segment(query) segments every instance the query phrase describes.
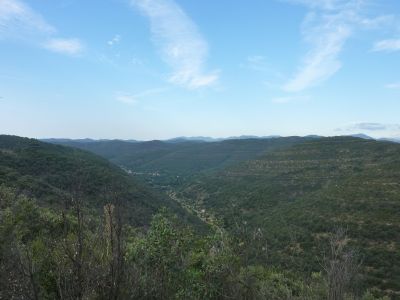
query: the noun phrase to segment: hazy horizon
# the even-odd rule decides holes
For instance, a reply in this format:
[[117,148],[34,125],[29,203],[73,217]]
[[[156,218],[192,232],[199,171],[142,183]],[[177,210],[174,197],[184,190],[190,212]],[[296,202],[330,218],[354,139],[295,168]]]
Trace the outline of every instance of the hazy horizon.
[[[225,136],[208,136],[204,135],[192,136],[175,136],[160,138],[155,137],[146,139],[140,139],[133,137],[128,138],[108,137],[102,137],[80,136],[76,137],[60,136],[22,136],[20,137],[31,138],[41,140],[70,140],[75,141],[82,140],[105,141],[110,141],[114,140],[123,141],[135,141],[139,142],[158,141],[167,141],[176,139],[201,140],[219,141],[231,139],[246,139],[257,138],[261,139],[266,138],[281,138],[297,136],[298,137],[305,137],[309,136],[328,137],[353,136],[359,137],[363,136],[366,138],[370,138],[378,140],[383,139],[389,139],[393,141],[397,141],[400,139],[397,137],[379,136],[373,136],[365,133],[359,132],[357,133],[346,134],[320,135],[316,134],[296,135],[287,135],[271,134],[259,135],[249,134]],[[19,136],[14,134],[0,133],[1,134]]]

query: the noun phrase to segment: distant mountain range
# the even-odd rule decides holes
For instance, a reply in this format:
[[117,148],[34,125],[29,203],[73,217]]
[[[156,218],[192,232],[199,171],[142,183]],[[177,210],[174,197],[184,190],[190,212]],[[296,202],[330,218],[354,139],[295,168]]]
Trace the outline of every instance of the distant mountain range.
[[[182,136],[174,138],[163,140],[161,141],[170,143],[193,142],[218,142],[226,140],[234,140],[257,139],[268,139],[279,138],[283,136],[277,135],[260,136],[252,135],[242,135],[240,136],[233,136],[222,138],[218,138],[203,136],[194,136],[190,137]],[[104,142],[115,141],[135,143],[143,142],[144,141],[131,139],[126,140],[122,139],[93,139],[89,138],[79,139],[53,138],[47,138],[45,139],[40,139],[41,141],[56,144],[79,143],[85,144],[89,143],[98,142]],[[398,143],[400,143],[400,138],[377,138],[377,139],[362,133],[357,133],[359,134],[343,135],[346,136],[356,137],[369,140],[388,141]],[[316,135],[307,135],[306,138],[324,138],[324,136]]]
[[72,142],[77,143],[90,143],[94,142],[113,141],[118,141],[131,142],[133,143],[138,142],[140,141],[130,139],[126,140],[118,139],[94,139],[88,138],[78,139],[58,138],[47,138],[43,139],[39,139],[40,141],[55,144],[59,144]]
[[400,138],[381,138],[378,140],[383,141],[388,141],[398,143],[400,143]]
[[213,142],[217,142],[227,140],[232,140],[253,139],[263,139],[278,138],[282,136],[276,135],[264,136],[246,135],[242,135],[240,136],[234,136],[223,138],[217,138],[201,136],[189,137],[185,137],[185,136],[164,140],[167,142],[175,142],[192,141]]
[[375,139],[367,135],[362,133],[357,133],[359,134],[353,134],[349,136],[354,137],[370,140],[374,140]]

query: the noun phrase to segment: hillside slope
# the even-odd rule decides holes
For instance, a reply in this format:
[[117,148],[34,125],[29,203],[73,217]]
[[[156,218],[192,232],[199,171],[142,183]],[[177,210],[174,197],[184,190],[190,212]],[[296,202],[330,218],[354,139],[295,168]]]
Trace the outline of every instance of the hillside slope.
[[365,284],[369,287],[376,287],[389,293],[400,295],[400,146],[393,143],[371,141],[346,137],[336,137],[304,142],[227,168],[212,175],[198,177],[196,181],[187,184],[177,196],[210,219],[214,216],[221,221],[233,232],[237,231],[238,224],[252,228],[260,228],[268,238],[269,263],[300,272],[310,272],[318,269],[319,265],[318,258],[321,254],[327,233],[338,226],[347,228],[350,236],[350,245],[359,252],[363,262]]
[[[139,143],[107,141],[74,145],[97,153],[117,164],[133,171],[136,177],[145,179],[156,187],[168,191],[174,199],[188,207],[209,223],[224,224],[236,237],[260,228],[267,239],[268,258],[266,263],[297,272],[309,274],[320,269],[320,260],[327,242],[328,233],[337,227],[348,228],[350,246],[358,251],[363,263],[364,282],[366,287],[375,287],[387,294],[400,293],[400,253],[400,146],[393,143],[362,139],[354,137],[314,138],[292,137],[269,139],[232,140],[212,143],[194,142],[167,143],[158,141]],[[255,261],[256,253],[252,253],[248,256]]]
[[73,148],[50,144],[31,139],[12,136],[0,135],[0,185],[16,188],[19,192],[36,198],[41,205],[48,206],[58,209],[69,205],[73,195],[83,198],[87,208],[102,212],[103,205],[117,199],[123,202],[126,208],[126,216],[132,225],[146,225],[154,214],[162,207],[166,207],[195,223],[197,219],[188,215],[178,204],[167,197],[152,191],[117,167],[102,158],[88,152]]
[[260,156],[269,151],[280,149],[308,140],[312,140],[312,137],[307,138],[297,137],[289,137],[285,138],[251,139],[227,140],[216,142],[186,141],[173,143],[160,141],[140,142],[135,143],[120,141],[102,141],[85,143],[70,141],[58,142],[66,145],[90,151],[99,155],[109,160],[115,164],[123,167],[149,182],[158,186],[163,185],[179,185],[187,181],[194,175],[198,175],[198,173],[211,172],[247,160]]

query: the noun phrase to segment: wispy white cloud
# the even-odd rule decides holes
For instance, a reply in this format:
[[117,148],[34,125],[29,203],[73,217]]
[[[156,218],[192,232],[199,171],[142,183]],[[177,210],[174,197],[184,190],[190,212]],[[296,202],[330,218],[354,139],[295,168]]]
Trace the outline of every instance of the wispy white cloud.
[[385,26],[386,27],[389,25],[396,27],[396,16],[392,15],[380,15],[380,16],[369,18],[359,18],[358,21],[360,25],[364,28],[369,29],[379,29]]
[[299,4],[307,6],[313,9],[334,10],[340,9],[343,5],[345,5],[350,1],[346,0],[284,0],[282,1],[287,2],[295,4]]
[[281,97],[273,98],[271,102],[277,104],[284,104],[298,102],[305,102],[309,101],[310,97],[308,96],[284,96],[286,97]]
[[115,93],[115,99],[119,102],[132,105],[132,104],[136,104],[143,98],[150,97],[150,96],[159,94],[164,92],[168,90],[168,88],[155,88],[153,89],[146,90],[144,91],[139,93],[131,94],[133,93],[122,92],[120,91]]
[[268,68],[265,57],[261,55],[251,55],[247,57],[245,62],[239,66],[249,69],[255,71],[266,71]]
[[121,36],[118,34],[116,34],[112,39],[107,42],[108,45],[111,46],[112,46],[119,43],[121,39]]
[[334,28],[327,30],[327,28],[320,29],[327,32],[322,32],[320,36],[313,43],[315,44],[314,48],[307,54],[304,60],[303,65],[292,79],[284,85],[284,90],[291,92],[298,92],[318,84],[329,78],[341,68],[342,64],[338,58],[339,53],[341,52],[345,42],[351,34],[351,30],[348,26],[344,25],[343,26],[333,25]]
[[118,102],[119,102],[127,104],[136,104],[137,102],[137,98],[133,95],[125,93],[118,93],[115,98]]
[[136,66],[143,65],[144,63],[141,59],[134,57],[133,57],[130,62],[131,62],[131,64]]
[[80,41],[76,39],[66,39],[54,38],[54,36],[57,32],[56,28],[48,23],[41,15],[21,0],[0,0],[0,39],[14,39],[26,41],[49,50],[64,54],[77,54],[82,51],[83,47]]
[[395,82],[397,83],[391,83],[384,86],[388,89],[400,89],[400,82]]
[[131,2],[135,7],[139,8],[142,13],[149,18],[154,42],[157,46],[164,61],[171,67],[173,71],[169,78],[170,82],[176,84],[192,89],[208,86],[213,84],[218,80],[219,76],[218,71],[208,72],[205,71],[205,65],[208,54],[208,45],[206,41],[199,32],[195,24],[180,7],[179,5],[172,0],[132,0]]
[[356,129],[372,131],[376,131],[385,130],[389,127],[387,124],[377,123],[366,122],[362,123],[358,123],[353,125],[352,128],[353,130]]
[[375,43],[372,50],[378,52],[378,51],[391,52],[400,51],[400,39],[385,39],[387,40],[382,40]]
[[361,122],[359,123],[354,123],[346,126],[342,128],[337,128],[336,131],[346,131],[350,132],[363,131],[368,131],[372,132],[381,131],[393,131],[400,130],[400,124],[391,124],[372,122]]
[[0,0],[0,38],[20,38],[24,35],[27,36],[33,32],[44,34],[48,34],[53,33],[56,31],[54,27],[47,23],[40,14],[37,13],[33,10],[27,5],[21,1],[17,0]]
[[84,48],[80,40],[76,39],[72,38],[74,39],[51,39],[44,43],[44,48],[48,49],[48,50],[64,54],[71,55],[76,55],[81,54]]
[[368,0],[323,0],[319,1],[309,0],[288,0],[284,2],[306,5],[310,10],[302,24],[302,34],[305,41],[311,45],[311,48],[304,58],[301,66],[291,79],[283,85],[283,89],[288,92],[299,92],[319,84],[328,79],[341,69],[342,63],[340,59],[340,55],[344,48],[346,42],[354,33],[358,29],[372,29],[377,28],[389,22],[393,18],[390,16],[383,15],[371,17],[364,15],[364,9]]
[[[298,92],[318,84],[329,78],[339,70],[342,65],[338,57],[345,43],[352,33],[351,27],[348,23],[349,11],[343,11],[338,8],[339,4],[334,1],[318,1],[303,1],[295,1],[313,8],[317,8],[322,10],[322,12],[312,12],[308,14],[303,24],[303,35],[305,40],[312,45],[312,48],[306,56],[301,67],[290,81],[286,83],[283,88],[289,92]],[[332,13],[331,10],[339,10],[339,12]]]

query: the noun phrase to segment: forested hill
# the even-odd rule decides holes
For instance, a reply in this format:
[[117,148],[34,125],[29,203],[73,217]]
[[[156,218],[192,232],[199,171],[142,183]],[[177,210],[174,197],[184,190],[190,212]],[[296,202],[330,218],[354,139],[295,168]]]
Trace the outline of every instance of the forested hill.
[[260,228],[268,238],[270,251],[270,263],[282,266],[293,270],[310,271],[318,268],[318,251],[328,232],[337,227],[347,228],[350,236],[349,242],[359,253],[363,260],[363,273],[367,286],[400,293],[400,145],[393,143],[345,137],[336,137],[304,142],[285,149],[268,153],[261,157],[243,162],[220,171],[212,175],[199,177],[185,186],[179,196],[200,211],[205,212],[203,217],[222,219],[226,227],[236,233],[237,224],[247,224],[251,228]]
[[[254,230],[260,228],[268,242],[268,264],[306,275],[320,269],[319,258],[327,237],[334,228],[347,228],[350,238],[349,243],[359,254],[363,261],[363,281],[366,288],[378,288],[382,293],[400,295],[400,206],[400,145],[395,143],[363,139],[355,137],[335,137],[331,138],[311,137],[290,137],[284,138],[231,140],[216,142],[188,142],[170,143],[158,141],[139,143],[111,141],[69,143],[73,146],[87,149],[103,156],[116,164],[132,171],[135,177],[143,178],[155,187],[166,191],[209,223],[221,224],[237,237],[243,235],[243,239]],[[251,252],[248,257],[253,261],[258,255]],[[244,232],[240,224],[246,224]]]
[[189,141],[170,142],[164,141],[134,142],[113,140],[109,141],[89,141],[91,142],[64,140],[53,140],[53,142],[78,148],[87,150],[97,154],[109,160],[115,164],[123,167],[131,171],[150,182],[160,185],[176,185],[188,180],[193,175],[217,170],[247,160],[255,158],[268,152],[280,149],[309,140],[315,139],[317,137],[287,137],[283,138],[248,139],[226,140],[217,142]]
[[88,152],[68,147],[41,142],[37,140],[12,136],[0,135],[0,185],[15,188],[18,192],[37,199],[40,205],[58,209],[68,207],[73,197],[81,198],[86,208],[101,212],[105,204],[118,200],[124,204],[126,215],[132,225],[144,225],[148,224],[153,214],[157,212],[160,208],[165,206],[183,217],[188,218],[195,223],[196,219],[188,215],[177,203],[137,182],[118,167],[98,156]]
[[[326,299],[331,292],[330,283],[336,279],[321,270],[310,277],[280,270],[261,263],[253,265],[242,248],[257,249],[265,253],[259,246],[264,244],[264,238],[258,237],[243,244],[241,236],[231,235],[221,228],[212,227],[202,235],[187,223],[197,224],[194,217],[188,222],[182,222],[188,214],[168,198],[159,196],[137,182],[118,167],[95,155],[81,150],[44,143],[36,140],[9,136],[0,136],[0,299],[222,299]],[[342,286],[342,295],[361,295],[365,300],[376,299],[370,291],[354,289],[352,285],[354,273],[345,272],[344,276],[351,276]],[[167,206],[170,211],[164,210],[154,214],[162,206]],[[324,263],[328,264],[333,259],[331,255]],[[340,250],[342,257],[348,252]],[[345,237],[333,234],[341,239]]]
[[[363,299],[400,299],[400,144],[346,137],[326,138],[288,138],[233,140],[212,143],[196,142],[165,143],[157,141],[146,143],[112,142],[79,142],[81,146],[108,157],[114,164],[88,151],[12,136],[0,136],[0,299],[221,299],[221,295],[228,299]],[[200,234],[187,224],[204,226],[200,218],[211,225]],[[138,176],[154,184],[152,190],[136,180]],[[173,214],[164,210],[154,216],[161,206],[166,206]]]

